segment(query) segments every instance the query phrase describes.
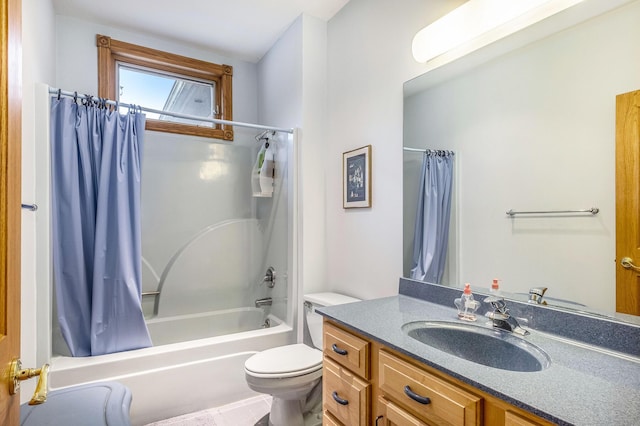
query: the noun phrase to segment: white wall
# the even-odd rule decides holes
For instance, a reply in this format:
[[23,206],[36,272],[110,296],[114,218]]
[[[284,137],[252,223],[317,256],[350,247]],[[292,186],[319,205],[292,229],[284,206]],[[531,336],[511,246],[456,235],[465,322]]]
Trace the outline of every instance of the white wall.
[[[258,94],[257,98],[259,123],[286,128],[301,126],[301,106],[302,90],[301,86],[302,62],[302,17],[298,17],[258,63]],[[273,198],[255,200],[259,211],[269,210],[276,213],[273,222],[273,235],[279,238],[291,238],[295,232],[293,226],[293,211],[289,203],[289,195],[293,195],[293,168],[294,142],[291,135],[279,134],[277,140],[276,174],[278,178],[282,178],[280,189],[276,186]],[[269,295],[274,298],[272,313],[283,318],[284,297],[294,301],[297,294],[297,279],[295,266],[288,261],[293,255],[293,248],[289,251],[267,250],[267,265],[274,266],[276,273],[276,285],[272,290],[265,290],[265,296]],[[292,305],[291,316],[286,320],[292,321],[298,307]],[[283,170],[285,163],[287,168]]]
[[277,125],[300,127],[299,139],[297,143],[299,175],[299,214],[301,238],[300,278],[305,292],[316,292],[325,289],[325,206],[324,161],[326,149],[325,133],[326,109],[326,22],[307,15],[301,15],[262,59],[259,64],[259,100],[260,122]]
[[[615,95],[640,89],[640,57],[637,53],[637,42],[640,38],[640,1],[627,6],[593,19],[489,62],[464,74],[409,98],[405,102],[405,145],[455,150],[458,174],[459,252],[460,283],[488,287],[493,277],[503,279],[502,290],[527,293],[530,286],[549,286],[548,296],[578,301],[596,309],[615,311]],[[549,210],[580,209],[600,207],[598,216],[506,219],[505,210]],[[415,212],[415,206],[406,199],[409,212]]]
[[303,289],[306,294],[326,290],[330,275],[327,270],[326,241],[327,230],[326,225],[326,186],[325,175],[327,156],[326,124],[327,116],[327,23],[313,17],[303,16],[303,35],[302,112],[301,140],[299,161],[300,177],[300,219],[302,223],[302,257],[301,261]]
[[[291,218],[296,210],[298,222],[294,230],[291,219],[288,224],[290,232],[299,234],[299,245],[295,254],[299,258],[296,271],[289,268],[293,274],[286,278],[287,284],[302,283],[299,289],[302,293],[322,291],[325,287],[325,247],[324,168],[326,105],[326,22],[307,15],[301,15],[274,45],[258,64],[258,88],[259,122],[284,127],[299,127],[298,136],[292,151],[298,176],[296,190],[298,199],[290,214]],[[295,299],[298,295],[297,291],[292,291],[289,296]],[[272,294],[279,296],[279,289],[275,288]],[[289,172],[292,176],[295,169],[289,168]],[[298,316],[298,324],[302,324],[302,318]],[[301,304],[297,304],[294,309],[301,309]],[[299,339],[303,329],[299,328]]]
[[302,123],[302,53],[303,17],[299,16],[291,25],[257,64],[258,92],[257,100],[258,116],[258,122],[274,126],[291,127],[299,127]]
[[[327,281],[326,288],[365,299],[397,294],[398,280],[402,273],[402,176],[403,82],[420,74],[424,67],[413,60],[411,52],[411,40],[419,30],[464,1],[439,1],[409,0],[398,2],[383,0],[351,0],[328,24],[328,126],[325,148],[326,216]],[[368,209],[342,209],[342,153],[368,144],[372,144],[372,207]]]
[[[23,84],[22,137],[22,199],[24,204],[39,203],[43,195],[36,192],[36,165],[35,158],[37,126],[42,122],[36,118],[35,82],[53,82],[55,75],[55,16],[51,4],[37,0],[22,0]],[[36,330],[43,325],[37,322],[36,313],[36,300],[38,293],[36,286],[40,279],[36,274],[36,258],[42,253],[36,250],[35,238],[37,222],[47,221],[41,210],[37,212],[22,210],[22,232],[21,299],[28,302],[21,305],[21,359],[25,367],[39,367],[38,363],[44,361],[36,355]],[[22,383],[21,390],[21,403],[29,400],[35,388],[34,380]]]

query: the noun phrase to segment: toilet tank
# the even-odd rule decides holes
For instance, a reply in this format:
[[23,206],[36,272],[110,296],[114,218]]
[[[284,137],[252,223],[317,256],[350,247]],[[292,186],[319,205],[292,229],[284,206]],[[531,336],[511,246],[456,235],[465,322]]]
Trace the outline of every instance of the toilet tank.
[[306,320],[306,325],[312,340],[314,346],[322,351],[322,325],[323,317],[319,314],[315,312],[316,308],[327,306],[332,306],[360,301],[360,299],[333,292],[325,292],[321,293],[315,293],[304,295]]

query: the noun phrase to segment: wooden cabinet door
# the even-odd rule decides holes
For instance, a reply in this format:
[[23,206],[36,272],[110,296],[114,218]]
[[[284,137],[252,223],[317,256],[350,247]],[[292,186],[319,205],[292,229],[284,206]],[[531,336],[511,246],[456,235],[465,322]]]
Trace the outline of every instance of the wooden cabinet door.
[[383,408],[383,412],[382,417],[376,419],[376,426],[430,426],[407,412],[395,404],[381,397],[378,401]]

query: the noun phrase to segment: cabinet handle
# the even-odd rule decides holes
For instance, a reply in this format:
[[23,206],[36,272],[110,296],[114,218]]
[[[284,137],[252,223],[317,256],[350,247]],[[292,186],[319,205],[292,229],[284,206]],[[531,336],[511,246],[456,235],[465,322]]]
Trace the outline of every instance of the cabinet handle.
[[348,400],[343,399],[339,397],[337,391],[334,391],[332,394],[333,399],[338,403],[344,406],[348,405]]
[[347,355],[348,351],[344,349],[341,349],[335,344],[332,345],[332,350],[336,353],[340,355]]
[[375,419],[375,426],[378,426],[378,422],[379,420],[384,418],[385,417],[381,415],[379,416]]
[[411,390],[409,385],[404,386],[404,393],[409,397],[415,401],[422,404],[426,405],[431,403],[431,402],[430,398],[421,396],[415,393]]

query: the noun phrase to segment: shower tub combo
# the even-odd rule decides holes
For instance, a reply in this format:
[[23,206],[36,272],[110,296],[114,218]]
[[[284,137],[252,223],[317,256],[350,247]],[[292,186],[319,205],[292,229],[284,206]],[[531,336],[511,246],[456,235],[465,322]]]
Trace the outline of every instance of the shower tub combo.
[[[54,337],[54,356],[51,363],[50,384],[52,390],[96,381],[115,380],[129,387],[133,394],[131,409],[132,424],[139,425],[244,399],[257,394],[249,389],[244,378],[244,362],[253,354],[272,347],[292,343],[292,328],[273,313],[277,312],[286,315],[286,297],[271,297],[265,306],[258,307],[263,299],[254,301],[255,297],[274,292],[254,277],[262,265],[262,234],[259,221],[253,219],[227,220],[221,224],[208,227],[191,239],[171,257],[157,284],[156,300],[146,322],[154,347],[91,357],[76,357],[66,356],[60,334]],[[211,260],[211,253],[220,253],[224,247],[225,256]],[[152,271],[146,271],[145,277],[158,276]],[[277,286],[287,286],[284,277]],[[230,305],[241,307],[225,308]],[[215,309],[206,311],[207,306]]]
[[[60,334],[54,335],[54,356],[51,361],[50,385],[52,390],[96,381],[115,380],[129,387],[133,394],[130,418],[135,426],[244,399],[257,394],[249,389],[244,379],[244,362],[255,353],[272,347],[291,343],[293,329],[272,312],[286,313],[286,297],[268,299],[276,302],[260,307],[247,306],[258,295],[273,294],[260,282],[256,283],[255,274],[261,264],[261,233],[257,219],[227,221],[221,226],[211,226],[187,242],[170,260],[157,285],[156,303],[146,322],[154,347],[91,357],[76,357],[66,356]],[[204,258],[212,253],[220,253],[221,245],[226,249],[226,256],[214,261]],[[239,267],[236,262],[245,262],[245,267]],[[158,276],[148,271],[147,276]],[[230,305],[241,307],[225,308]]]
[[[250,143],[242,142],[238,131],[238,142],[232,145],[214,145],[197,140],[185,139],[180,141],[180,151],[175,150],[175,139],[157,134],[146,143],[143,173],[152,184],[143,191],[143,290],[156,298],[143,297],[143,308],[153,347],[90,357],[70,357],[60,334],[52,304],[52,287],[43,288],[38,299],[38,359],[50,363],[49,389],[53,390],[94,382],[113,380],[122,383],[132,391],[131,420],[134,426],[222,405],[257,395],[247,385],[244,376],[244,362],[255,353],[294,342],[294,309],[288,301],[294,300],[295,282],[286,278],[295,275],[295,244],[292,238],[295,221],[292,185],[287,176],[293,174],[294,134],[272,142],[280,145],[280,168],[272,199],[265,201],[239,198],[246,186],[250,191],[250,171],[257,149],[251,133]],[[195,176],[198,182],[185,182],[186,187],[203,189],[194,202],[177,201],[185,192],[161,179],[171,179],[172,170],[184,180],[188,176]],[[50,201],[42,199],[39,210],[43,216],[38,229],[38,245],[48,247]],[[48,195],[49,150],[45,143],[36,158],[42,168],[39,184]],[[271,290],[259,281],[270,264],[280,271],[278,285]],[[50,253],[46,253],[36,267],[42,282],[50,282]],[[49,88],[39,84],[42,115],[48,118]],[[171,209],[203,202],[199,209],[189,209],[196,217],[175,221],[184,211]],[[158,237],[163,233],[173,235],[180,234],[184,244],[176,252],[177,239],[171,245]],[[185,172],[179,168],[187,162],[175,157],[184,154],[201,173]],[[254,301],[267,296],[272,297],[273,306],[254,307]],[[48,141],[48,125],[44,125],[39,140]],[[163,274],[156,274],[151,265],[165,265]],[[145,254],[145,226],[149,228],[150,236]],[[164,162],[167,152],[173,152],[171,162]],[[159,194],[152,191],[170,191],[176,188],[178,192]],[[210,170],[225,171],[221,178]],[[156,216],[144,218],[144,210]],[[218,212],[216,206],[228,207]],[[187,227],[197,225],[202,231]],[[167,229],[169,224],[179,229]]]

